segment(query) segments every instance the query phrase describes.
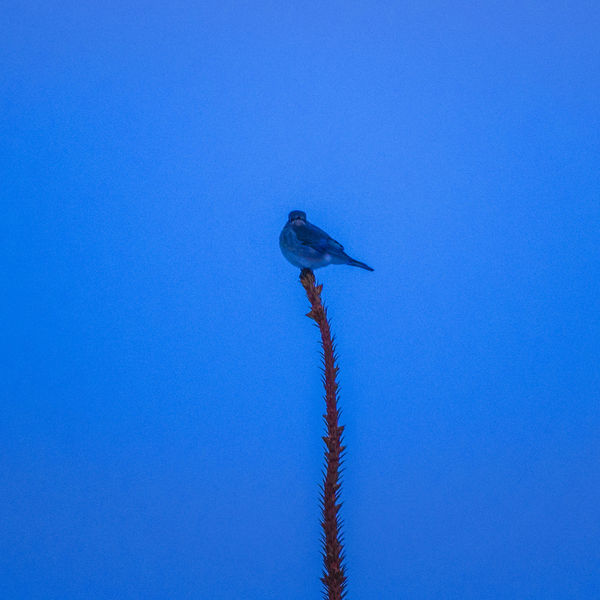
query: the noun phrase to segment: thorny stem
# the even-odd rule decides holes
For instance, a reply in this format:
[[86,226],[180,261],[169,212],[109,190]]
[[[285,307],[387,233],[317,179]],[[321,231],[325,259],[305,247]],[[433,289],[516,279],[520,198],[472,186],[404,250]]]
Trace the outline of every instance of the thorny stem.
[[336,377],[338,369],[335,363],[336,356],[326,309],[321,300],[322,284],[316,286],[313,272],[309,269],[302,269],[300,279],[312,308],[307,316],[315,321],[320,331],[323,350],[323,360],[326,412],[324,416],[327,430],[323,439],[325,443],[325,469],[322,493],[322,535],[323,573],[321,580],[324,586],[324,597],[328,600],[341,600],[345,597],[346,581],[343,544],[340,538],[339,504],[340,479],[339,472],[340,464],[345,448],[342,444],[342,436],[344,427],[339,425],[339,412],[337,406],[337,386]]

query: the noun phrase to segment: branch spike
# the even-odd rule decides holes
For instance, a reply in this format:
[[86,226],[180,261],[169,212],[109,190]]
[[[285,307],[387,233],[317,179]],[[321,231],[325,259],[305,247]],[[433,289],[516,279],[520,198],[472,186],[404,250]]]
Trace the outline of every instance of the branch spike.
[[305,290],[312,309],[305,315],[314,320],[320,331],[322,344],[323,380],[325,391],[326,412],[323,416],[327,432],[322,438],[325,445],[325,466],[323,470],[323,481],[320,487],[322,491],[320,501],[322,512],[322,544],[323,570],[321,580],[324,586],[323,597],[327,600],[342,600],[346,595],[346,586],[347,582],[344,557],[343,538],[341,531],[341,521],[338,516],[341,505],[339,500],[340,482],[340,466],[345,449],[341,442],[344,426],[339,425],[339,412],[337,406],[337,397],[338,385],[335,378],[340,368],[336,365],[337,356],[326,308],[321,302],[322,284],[316,285],[313,272],[309,269],[301,269],[300,281]]

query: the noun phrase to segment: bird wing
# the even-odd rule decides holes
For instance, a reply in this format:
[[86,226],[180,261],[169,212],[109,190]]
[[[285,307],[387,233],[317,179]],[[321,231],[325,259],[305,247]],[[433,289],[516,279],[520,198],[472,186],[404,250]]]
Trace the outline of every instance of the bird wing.
[[307,223],[308,224],[296,228],[295,231],[297,238],[302,244],[318,250],[339,252],[344,250],[343,246],[338,242],[329,236],[326,232],[315,226]]

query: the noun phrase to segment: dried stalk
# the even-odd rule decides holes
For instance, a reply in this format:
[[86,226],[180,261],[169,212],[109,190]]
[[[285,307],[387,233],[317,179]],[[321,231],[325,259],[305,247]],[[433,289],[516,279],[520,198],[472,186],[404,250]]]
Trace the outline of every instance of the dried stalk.
[[323,573],[321,580],[324,586],[324,598],[331,600],[341,600],[345,597],[346,587],[346,578],[344,560],[344,551],[340,531],[339,509],[342,504],[338,502],[340,489],[340,465],[345,448],[342,444],[342,436],[344,427],[339,425],[339,412],[337,406],[337,387],[336,376],[339,368],[335,365],[336,356],[326,309],[321,300],[322,285],[316,285],[313,272],[309,269],[302,269],[300,279],[312,308],[307,316],[315,321],[320,330],[323,350],[323,362],[326,411],[324,418],[326,425],[326,434],[323,438],[325,445],[325,469],[322,490],[322,539]]

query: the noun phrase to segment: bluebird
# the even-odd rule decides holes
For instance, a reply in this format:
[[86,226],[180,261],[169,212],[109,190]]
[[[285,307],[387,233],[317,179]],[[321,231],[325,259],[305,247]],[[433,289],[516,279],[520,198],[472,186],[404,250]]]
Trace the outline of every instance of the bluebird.
[[322,230],[306,220],[306,212],[296,210],[289,213],[288,220],[280,235],[279,242],[282,253],[289,262],[302,269],[306,268],[314,269],[326,266],[330,264],[346,264],[373,271],[371,267],[350,257],[345,253],[342,245]]

